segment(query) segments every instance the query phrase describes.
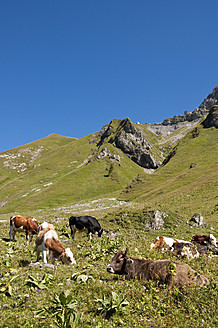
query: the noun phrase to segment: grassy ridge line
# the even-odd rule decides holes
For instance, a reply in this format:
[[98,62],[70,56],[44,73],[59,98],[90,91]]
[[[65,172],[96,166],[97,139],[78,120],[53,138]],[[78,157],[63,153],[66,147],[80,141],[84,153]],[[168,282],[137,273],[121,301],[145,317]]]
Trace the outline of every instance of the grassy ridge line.
[[[37,159],[34,163],[37,167],[28,169],[28,171],[23,173],[17,180],[11,181],[11,184],[2,189],[6,196],[11,198],[11,206],[7,209],[12,212],[15,208],[22,211],[22,207],[26,209],[53,207],[64,205],[83,199],[99,197],[103,195],[112,193],[118,190],[121,191],[130,180],[138,173],[144,170],[133,162],[119,150],[109,143],[106,148],[112,153],[120,154],[121,160],[121,165],[115,161],[111,162],[108,158],[97,160],[96,157],[101,150],[90,142],[96,136],[90,135],[59,148],[60,149],[53,150]],[[53,183],[37,193],[32,193],[21,200],[21,196],[33,189],[42,189],[43,184]],[[109,170],[111,165],[113,166],[113,172],[111,176],[107,178],[104,177]],[[91,161],[81,166],[90,156],[92,156]],[[6,208],[2,208],[0,212],[4,213]],[[14,187],[16,181],[16,191]]]

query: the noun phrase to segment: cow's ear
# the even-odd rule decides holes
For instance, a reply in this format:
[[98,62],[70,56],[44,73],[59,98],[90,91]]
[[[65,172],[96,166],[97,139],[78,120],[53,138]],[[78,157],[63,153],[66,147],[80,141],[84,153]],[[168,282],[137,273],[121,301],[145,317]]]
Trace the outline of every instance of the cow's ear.
[[133,264],[134,262],[134,260],[130,258],[128,258],[127,261],[128,264]]
[[126,256],[128,251],[128,247],[126,247],[126,249],[124,253],[125,257]]

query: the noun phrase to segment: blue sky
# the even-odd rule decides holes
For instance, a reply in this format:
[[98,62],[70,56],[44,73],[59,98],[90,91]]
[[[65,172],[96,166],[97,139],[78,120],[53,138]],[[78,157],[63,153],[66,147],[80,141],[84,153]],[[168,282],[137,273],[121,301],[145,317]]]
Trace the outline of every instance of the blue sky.
[[161,122],[166,118],[178,114],[183,114],[184,110],[191,111],[200,104],[218,83],[218,42],[217,23],[218,1],[185,0],[181,1],[161,0],[152,1],[142,0],[76,0],[39,0],[35,1],[25,0],[0,1],[0,108],[1,118],[0,141],[0,152],[7,150],[44,137],[52,133],[79,138],[97,131],[114,118],[123,118],[128,117],[134,122],[146,123]]

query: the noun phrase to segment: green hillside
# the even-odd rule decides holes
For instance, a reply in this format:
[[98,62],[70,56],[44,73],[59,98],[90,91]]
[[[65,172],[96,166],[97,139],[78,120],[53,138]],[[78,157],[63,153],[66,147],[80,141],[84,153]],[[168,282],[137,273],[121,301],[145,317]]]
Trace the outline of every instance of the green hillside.
[[178,212],[183,216],[189,217],[194,212],[199,212],[215,221],[217,206],[218,157],[218,131],[214,127],[206,129],[200,124],[187,134],[174,149],[168,162],[160,167],[153,175],[140,175],[129,184],[119,196],[119,199],[134,201],[147,206],[164,208]]
[[[157,159],[165,157],[165,161],[157,170],[144,168],[138,165],[121,150],[114,145],[124,120],[113,120],[110,124],[111,132],[110,137],[101,138],[104,128],[100,132],[78,139],[68,138],[53,134],[45,138],[0,154],[0,241],[1,245],[0,302],[0,327],[94,327],[98,328],[125,327],[173,327],[177,328],[202,327],[217,327],[216,309],[217,305],[217,256],[210,253],[195,259],[177,258],[169,251],[158,252],[149,248],[158,235],[167,236],[190,241],[194,233],[213,234],[217,238],[217,224],[216,220],[218,207],[217,196],[218,166],[218,131],[215,127],[205,128],[199,123],[178,142],[177,138],[183,129],[179,129],[164,139],[148,131],[145,125],[135,125],[131,128],[142,131],[151,145],[149,149]],[[146,284],[133,279],[129,280],[107,272],[107,266],[117,250],[125,250],[128,245],[130,256],[155,260],[167,259],[187,263],[197,274],[202,274],[209,279],[210,284],[202,288],[189,287],[168,289],[166,284],[150,281]],[[67,266],[60,262],[54,267],[42,265],[42,258],[36,266],[36,255],[35,242],[26,247],[24,234],[16,234],[16,241],[8,241],[9,216],[16,213],[23,215],[34,215],[41,224],[44,220],[53,224],[64,247],[70,246],[77,264],[72,266]],[[66,233],[70,234],[68,217],[74,213],[78,215],[87,214],[92,215],[98,219],[104,230],[102,238],[95,237],[90,240],[84,233],[76,233],[75,239],[67,238]],[[147,224],[151,218],[151,210],[163,210],[168,216],[164,217],[164,227],[159,230],[152,230]],[[196,212],[201,212],[206,223],[204,227],[191,228],[186,222]],[[140,138],[135,139],[133,134],[131,139],[126,139],[131,146],[135,143],[139,148]]]
[[[0,202],[2,206],[0,209],[0,213],[10,213],[40,209],[66,205],[87,199],[101,198],[106,195],[110,195],[115,192],[119,192],[138,174],[143,172],[143,169],[133,162],[118,149],[111,144],[107,144],[107,154],[102,158],[96,158],[105,146],[98,146],[96,140],[98,140],[97,134],[93,134],[80,139],[68,138],[56,135],[51,135],[46,138],[37,141],[1,154],[0,189]],[[112,157],[116,154],[119,157],[119,161]]]

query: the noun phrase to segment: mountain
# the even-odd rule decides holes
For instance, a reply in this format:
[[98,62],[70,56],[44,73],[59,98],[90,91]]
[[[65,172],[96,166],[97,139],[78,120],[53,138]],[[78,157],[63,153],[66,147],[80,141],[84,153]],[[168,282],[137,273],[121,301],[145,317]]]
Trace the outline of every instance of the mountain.
[[[138,205],[159,208],[168,207],[175,211],[189,215],[193,210],[202,212],[212,217],[217,209],[216,205],[217,157],[217,115],[218,87],[215,87],[213,91],[198,108],[191,113],[185,112],[183,116],[177,116],[167,119],[162,123],[148,124],[135,124],[128,118],[122,119],[114,119],[97,132],[79,139],[52,134],[47,137],[0,154],[0,214],[27,213],[38,210],[42,211],[60,208],[68,208],[70,213],[70,205],[85,201],[94,201],[105,198],[116,199],[133,202]],[[213,105],[210,111],[208,107]],[[206,113],[207,118],[203,119]]]

